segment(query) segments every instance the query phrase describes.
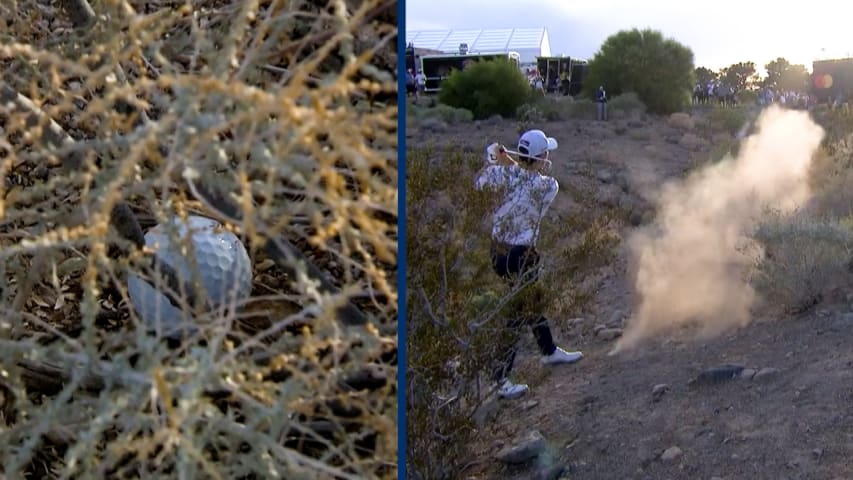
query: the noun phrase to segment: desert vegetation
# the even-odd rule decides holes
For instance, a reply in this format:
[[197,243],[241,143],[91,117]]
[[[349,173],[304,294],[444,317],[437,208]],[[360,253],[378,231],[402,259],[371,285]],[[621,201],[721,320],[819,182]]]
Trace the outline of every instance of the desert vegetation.
[[[396,2],[383,1],[313,2],[19,0],[0,3],[0,172],[0,318],[0,474],[6,478],[396,478],[396,207],[397,203]],[[212,217],[241,238],[252,260],[252,296],[224,310],[206,310],[177,288],[171,294],[190,309],[198,331],[175,342],[148,331],[128,299],[127,275],[149,275],[151,253],[141,236],[152,225],[188,215]]]

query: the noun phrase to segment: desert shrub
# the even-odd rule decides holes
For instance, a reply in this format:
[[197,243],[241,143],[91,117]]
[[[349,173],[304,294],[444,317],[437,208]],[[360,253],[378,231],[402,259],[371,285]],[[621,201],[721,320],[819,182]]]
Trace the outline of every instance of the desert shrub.
[[588,105],[592,103],[585,99],[578,102],[568,96],[549,96],[543,97],[533,98],[521,106],[517,111],[517,117],[520,122],[530,122],[534,123],[544,121],[556,121],[567,120],[575,118],[580,118],[592,111],[594,119],[594,105]]
[[546,120],[546,116],[539,107],[539,104],[525,103],[519,107],[516,113],[517,124],[516,125],[516,129],[519,134],[536,127],[544,121]]
[[837,220],[799,214],[784,216],[770,211],[756,229],[753,237],[762,248],[763,254],[757,259],[752,281],[757,291],[767,303],[787,313],[800,313],[816,305],[847,270],[853,245],[853,233]]
[[506,340],[507,332],[503,329],[505,308],[512,307],[537,291],[549,300],[548,310],[554,320],[580,312],[592,294],[581,285],[580,278],[611,260],[616,238],[608,220],[594,215],[574,215],[567,221],[546,220],[540,244],[548,279],[534,288],[511,293],[493,273],[489,253],[490,214],[498,198],[496,193],[477,192],[472,184],[483,162],[479,154],[461,154],[457,148],[449,147],[445,150],[411,150],[407,152],[407,357],[407,468],[409,478],[422,479],[462,478],[462,469],[472,454],[470,444],[477,432],[473,414],[489,397],[491,385],[488,373],[495,363],[498,344]]
[[673,127],[685,131],[689,131],[694,129],[695,125],[693,118],[687,113],[677,112],[670,115],[668,119],[668,124]]
[[546,118],[541,109],[536,104],[526,103],[517,108],[515,118],[520,121],[525,122],[543,122]]
[[660,32],[649,29],[633,29],[619,32],[607,38],[589,63],[589,71],[584,83],[584,95],[591,99],[599,85],[604,85],[609,95],[614,97],[627,92],[634,92],[651,113],[667,114],[679,111],[689,105],[693,82],[693,53],[689,48],[672,39],[667,39]]
[[528,81],[515,65],[507,60],[498,60],[477,62],[464,70],[453,70],[448,78],[443,83],[438,97],[440,102],[453,107],[463,108],[472,112],[475,119],[484,119],[496,114],[508,118],[513,116],[518,108],[530,98],[531,90]]
[[[396,478],[396,206],[397,202],[396,7],[385,2],[257,2],[192,0],[183,2],[119,1],[68,1],[0,0],[0,173],[0,312],[0,365],[0,477],[11,478]],[[126,276],[150,270],[150,249],[137,248],[143,229],[187,213],[216,218],[246,243],[253,266],[253,295],[223,312],[199,306],[186,314],[199,331],[173,343],[148,330],[129,303]],[[179,303],[191,302],[187,296],[172,290]]]
[[708,114],[706,126],[712,132],[725,132],[732,135],[736,135],[743,127],[748,120],[748,116],[747,112],[739,108],[712,109]]
[[622,112],[630,114],[643,114],[646,110],[646,106],[636,93],[628,92],[613,97],[608,103],[608,110],[615,112]]
[[592,100],[584,98],[575,99],[575,100],[567,105],[566,111],[568,112],[568,118],[587,118],[594,119],[596,114],[596,104]]
[[[830,148],[825,147],[820,149],[813,159],[809,173],[809,183],[814,195],[810,203],[810,210],[820,215],[826,215],[836,218],[843,218],[853,214],[853,145],[846,141],[837,142]],[[849,137],[853,140],[853,134]]]
[[471,122],[473,119],[473,115],[471,111],[461,108],[456,108],[446,105],[438,104],[433,111],[435,115],[445,121],[451,124],[464,123]]
[[432,107],[421,107],[415,106],[407,108],[407,122],[412,120],[419,122],[428,119],[435,119],[440,120],[449,124],[467,123],[473,120],[473,114],[468,110],[460,108],[455,108],[448,105],[438,104]]

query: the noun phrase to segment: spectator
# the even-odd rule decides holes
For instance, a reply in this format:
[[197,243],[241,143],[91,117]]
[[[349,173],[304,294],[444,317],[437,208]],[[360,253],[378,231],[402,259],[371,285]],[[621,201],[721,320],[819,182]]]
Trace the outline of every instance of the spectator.
[[406,82],[406,88],[407,96],[412,95],[416,95],[415,77],[411,69],[407,69]]
[[534,77],[533,82],[533,87],[536,93],[543,95],[544,95],[544,83],[543,79],[540,74],[539,76],[538,74]]
[[423,74],[422,70],[418,70],[418,71],[415,77],[416,89],[416,98],[425,93],[426,79],[425,75]]
[[[518,162],[514,161],[502,146],[494,144],[487,149],[490,164],[481,171],[476,180],[476,189],[501,189],[505,194],[493,217],[491,256],[494,270],[511,288],[524,286],[527,291],[523,291],[518,305],[517,316],[509,321],[507,326],[514,335],[525,325],[531,326],[542,356],[540,361],[547,365],[576,362],[583,357],[582,352],[568,352],[556,346],[546,319],[542,314],[544,299],[536,284],[539,278],[539,255],[536,249],[540,223],[557,194],[559,186],[556,179],[543,173],[550,166],[549,151],[557,148],[556,140],[548,137],[540,130],[530,130],[521,135],[518,145]],[[509,343],[500,346],[499,364],[493,372],[493,380],[498,384],[498,393],[501,398],[518,398],[530,390],[526,384],[516,384],[508,379],[516,354],[516,342],[513,338]]]
[[607,121],[607,95],[603,85],[602,84],[596,92],[595,101],[597,104],[597,120],[602,121]]

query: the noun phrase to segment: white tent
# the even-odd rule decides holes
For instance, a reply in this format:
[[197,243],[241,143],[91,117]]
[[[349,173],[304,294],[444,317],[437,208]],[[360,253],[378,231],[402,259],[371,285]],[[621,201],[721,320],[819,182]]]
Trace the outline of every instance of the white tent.
[[525,65],[535,65],[537,56],[550,56],[551,54],[547,28],[480,29],[474,30],[438,30],[406,31],[406,44],[412,44],[418,49],[425,49],[439,51],[445,53],[454,53],[459,51],[459,46],[463,43],[467,44],[469,53],[480,53],[517,52],[520,56],[520,64]]

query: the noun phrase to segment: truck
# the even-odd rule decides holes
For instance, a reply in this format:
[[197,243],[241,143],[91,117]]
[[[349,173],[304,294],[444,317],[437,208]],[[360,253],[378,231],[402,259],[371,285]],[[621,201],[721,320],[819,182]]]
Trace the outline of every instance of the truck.
[[844,59],[821,60],[817,60],[813,62],[812,79],[812,92],[819,103],[832,103],[836,102],[840,103],[849,102],[853,93],[853,58],[842,58]]
[[486,60],[506,59],[518,67],[520,63],[520,55],[516,52],[498,52],[470,53],[465,49],[460,48],[460,53],[424,55],[420,57],[421,70],[426,78],[425,92],[430,93],[437,93],[440,89],[441,83],[449,77],[452,70],[463,70],[475,62]]

